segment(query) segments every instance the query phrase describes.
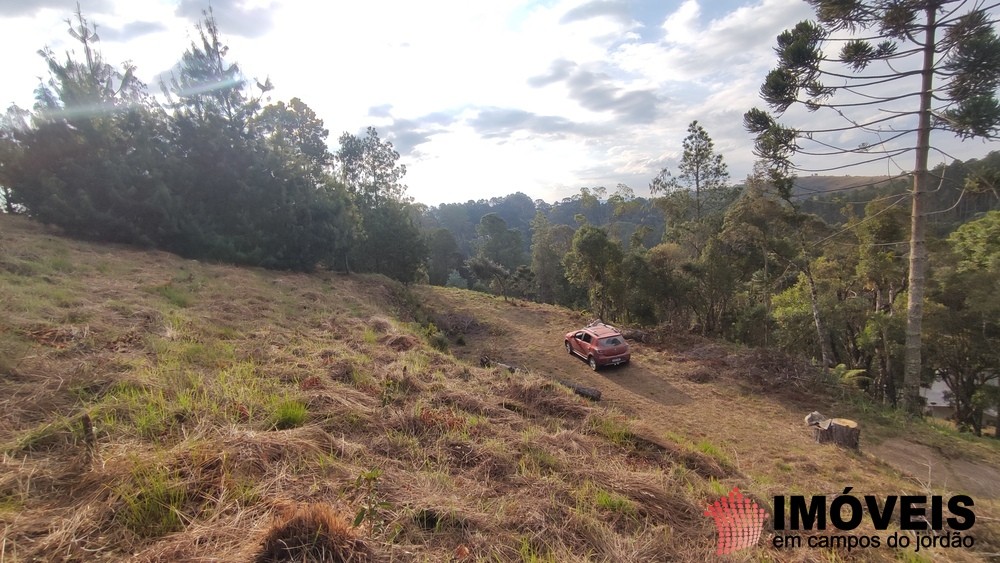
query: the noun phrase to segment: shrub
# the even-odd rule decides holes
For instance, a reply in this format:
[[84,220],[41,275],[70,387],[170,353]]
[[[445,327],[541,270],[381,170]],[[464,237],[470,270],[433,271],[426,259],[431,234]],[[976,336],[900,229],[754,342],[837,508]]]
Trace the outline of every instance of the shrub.
[[463,289],[468,289],[468,284],[467,280],[462,277],[456,270],[452,270],[449,274],[446,283],[446,287],[451,287]]

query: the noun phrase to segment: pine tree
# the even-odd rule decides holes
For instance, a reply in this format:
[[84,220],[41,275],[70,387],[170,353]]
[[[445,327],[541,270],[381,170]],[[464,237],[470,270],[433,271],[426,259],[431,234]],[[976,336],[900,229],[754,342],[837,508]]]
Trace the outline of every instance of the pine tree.
[[[921,330],[927,258],[925,238],[926,215],[925,202],[932,178],[927,170],[932,131],[949,131],[963,138],[977,137],[994,138],[1000,126],[1000,105],[995,94],[1000,83],[1000,40],[994,30],[994,21],[984,6],[956,0],[869,1],[855,0],[807,0],[816,11],[817,22],[804,21],[777,37],[778,66],[767,75],[760,96],[780,115],[794,107],[842,118],[842,125],[810,129],[781,125],[770,113],[754,108],[743,117],[746,128],[756,135],[755,154],[770,161],[772,177],[787,197],[790,193],[792,172],[806,170],[794,164],[795,157],[838,158],[838,164],[826,170],[875,162],[897,163],[904,156],[912,155],[911,221],[903,401],[911,413],[918,414],[922,408],[919,390],[921,367]],[[840,135],[849,132],[868,136],[863,142],[849,147]],[[830,57],[821,50],[827,45],[839,45],[839,54]],[[881,115],[871,116],[873,110],[881,110]]]
[[165,116],[135,76],[135,68],[128,63],[121,69],[105,61],[99,47],[100,39],[95,28],[78,9],[72,20],[67,20],[70,34],[80,46],[82,58],[67,52],[64,60],[47,48],[39,52],[47,64],[50,76],[36,91],[36,102],[30,126],[24,123],[24,116],[15,111],[12,116],[20,125],[7,129],[18,156],[5,172],[10,199],[21,205],[36,219],[60,226],[72,235],[96,239],[153,245],[170,236],[172,203],[164,178],[169,149],[164,130]]

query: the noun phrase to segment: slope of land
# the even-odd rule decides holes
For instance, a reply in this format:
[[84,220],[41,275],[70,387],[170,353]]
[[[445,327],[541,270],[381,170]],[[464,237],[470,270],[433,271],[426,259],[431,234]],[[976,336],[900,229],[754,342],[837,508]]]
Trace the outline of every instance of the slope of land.
[[[765,542],[728,560],[984,560],[1000,549],[997,496],[985,468],[1000,466],[1000,454],[993,441],[959,437],[943,427],[921,424],[906,427],[815,376],[811,367],[774,354],[678,335],[635,346],[632,365],[596,372],[564,353],[562,335],[586,320],[572,311],[453,289],[403,286],[375,276],[301,275],[200,263],[157,252],[71,241],[21,217],[0,217],[0,561],[273,561],[288,556],[336,561],[345,552],[360,561],[700,561],[713,557],[717,535],[704,507],[737,486],[769,511],[773,495],[836,495],[849,485],[859,494],[975,494],[976,505],[975,549],[938,551],[775,549]],[[864,427],[862,454],[814,444],[801,419],[810,410],[859,419]],[[577,397],[557,379],[597,387],[604,393],[598,404]],[[524,368],[517,372],[479,366],[482,355]],[[921,469],[915,450],[948,463]]]

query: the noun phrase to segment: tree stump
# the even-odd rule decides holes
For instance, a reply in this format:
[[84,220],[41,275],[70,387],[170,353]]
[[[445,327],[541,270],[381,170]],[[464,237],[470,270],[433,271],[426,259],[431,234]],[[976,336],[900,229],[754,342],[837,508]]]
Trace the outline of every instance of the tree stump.
[[834,443],[840,446],[856,450],[859,450],[860,433],[860,429],[857,422],[849,419],[837,418],[823,420],[814,425],[814,437],[817,443]]
[[97,444],[96,443],[96,437],[92,421],[88,413],[84,413],[81,418],[81,423],[84,436],[84,440],[87,448],[87,455],[89,459],[93,460],[96,453]]

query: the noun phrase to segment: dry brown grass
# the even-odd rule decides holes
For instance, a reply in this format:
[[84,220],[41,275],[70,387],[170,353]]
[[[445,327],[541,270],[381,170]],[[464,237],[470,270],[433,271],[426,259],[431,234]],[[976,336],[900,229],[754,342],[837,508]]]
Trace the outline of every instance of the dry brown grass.
[[344,517],[327,504],[306,504],[280,508],[281,514],[264,535],[261,549],[253,560],[258,563],[300,562],[344,563],[365,563],[373,560],[371,549],[357,534]]
[[[658,334],[654,345],[637,345],[633,366],[594,373],[561,350],[561,336],[585,317],[562,309],[445,288],[407,288],[379,277],[287,274],[186,261],[164,254],[65,240],[22,218],[0,216],[0,310],[0,376],[0,561],[152,561],[345,560],[400,561],[699,561],[712,555],[716,538],[702,507],[733,485],[763,501],[776,494],[836,494],[846,482],[889,494],[920,487],[869,455],[851,456],[812,445],[796,407],[771,397],[799,376],[779,357],[764,357],[688,335]],[[771,550],[763,546],[734,560],[803,561],[837,554]],[[274,410],[283,405],[303,405],[305,417],[291,428],[275,431]],[[603,402],[590,403],[556,382],[563,379],[603,389]],[[467,346],[452,345],[448,354],[431,348],[427,321]],[[477,365],[484,350],[498,360],[528,369],[514,374]],[[82,414],[92,418],[97,440],[92,452],[83,437]],[[976,442],[965,455],[996,460],[995,448]],[[995,503],[976,501],[986,519],[998,514]],[[527,328],[532,333],[512,347],[510,338]],[[800,401],[827,401],[830,396],[802,395]],[[366,516],[357,530],[348,525],[360,513]]]

